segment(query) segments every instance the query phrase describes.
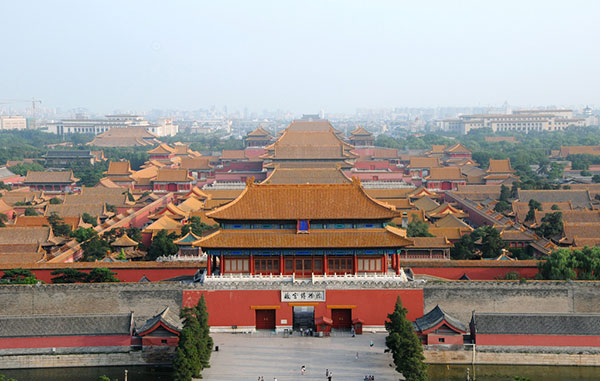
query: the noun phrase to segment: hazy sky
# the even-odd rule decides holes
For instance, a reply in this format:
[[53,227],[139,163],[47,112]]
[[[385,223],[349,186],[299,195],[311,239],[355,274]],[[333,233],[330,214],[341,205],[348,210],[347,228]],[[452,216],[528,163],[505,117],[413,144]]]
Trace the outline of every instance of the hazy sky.
[[0,99],[38,97],[48,107],[83,107],[100,112],[122,109],[142,111],[153,108],[193,109],[211,106],[256,110],[279,108],[296,112],[352,112],[358,107],[501,105],[505,100],[514,105],[556,105],[597,104],[600,81],[599,70],[600,2],[596,1],[364,1],[124,1],[48,1],[0,0],[1,22]]

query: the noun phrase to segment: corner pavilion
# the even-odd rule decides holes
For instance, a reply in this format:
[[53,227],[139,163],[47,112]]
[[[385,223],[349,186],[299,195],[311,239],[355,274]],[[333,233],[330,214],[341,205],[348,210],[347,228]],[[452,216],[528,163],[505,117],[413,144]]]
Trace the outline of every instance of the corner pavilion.
[[201,248],[208,256],[208,275],[237,273],[241,274],[292,275],[299,277],[310,277],[316,275],[379,273],[388,273],[388,267],[399,273],[398,256],[402,248],[413,244],[406,236],[405,230],[386,225],[401,214],[392,207],[374,200],[365,193],[359,181],[355,179],[352,183],[340,184],[298,184],[290,185],[256,184],[251,180],[236,200],[207,214],[211,218],[221,224],[221,229],[195,242],[194,246]]

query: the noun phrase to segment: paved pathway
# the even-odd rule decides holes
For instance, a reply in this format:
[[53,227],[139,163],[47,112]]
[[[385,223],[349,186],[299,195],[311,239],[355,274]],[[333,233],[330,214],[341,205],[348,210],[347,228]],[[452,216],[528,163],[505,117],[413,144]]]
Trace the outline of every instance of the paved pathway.
[[[256,381],[259,376],[263,376],[266,381],[273,381],[274,376],[279,381],[325,380],[325,368],[333,371],[333,381],[363,381],[365,375],[370,374],[374,375],[376,381],[395,381],[399,379],[398,375],[390,365],[391,355],[384,353],[386,334],[372,334],[358,335],[354,338],[349,336],[321,338],[292,336],[293,337],[272,336],[257,334],[212,334],[215,344],[219,346],[219,352],[213,352],[211,359],[211,367],[203,372],[203,379],[213,381]],[[303,376],[299,373],[302,365],[306,365],[307,373]],[[369,347],[372,339],[374,346]],[[356,361],[356,352],[360,355]]]

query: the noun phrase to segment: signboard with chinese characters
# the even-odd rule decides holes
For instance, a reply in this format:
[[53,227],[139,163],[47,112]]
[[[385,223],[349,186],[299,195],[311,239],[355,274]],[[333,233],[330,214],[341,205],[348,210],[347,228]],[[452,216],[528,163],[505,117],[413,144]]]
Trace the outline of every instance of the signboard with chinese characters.
[[308,291],[306,290],[298,291],[290,290],[292,291],[287,291],[281,290],[281,302],[325,302],[325,290],[312,290]]

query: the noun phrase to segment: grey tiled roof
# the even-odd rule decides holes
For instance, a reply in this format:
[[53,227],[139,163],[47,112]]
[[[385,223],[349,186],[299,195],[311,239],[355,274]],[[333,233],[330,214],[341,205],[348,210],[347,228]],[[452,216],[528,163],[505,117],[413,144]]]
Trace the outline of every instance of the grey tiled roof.
[[537,335],[600,335],[600,314],[560,314],[556,313],[550,314],[524,314],[482,313],[474,312],[472,319],[474,325],[476,334],[494,334]]
[[0,178],[4,178],[9,177],[16,176],[15,174],[6,167],[0,167]]
[[21,337],[68,336],[91,335],[130,335],[132,327],[132,313],[126,314],[82,315],[44,315],[22,316],[4,316],[0,317],[0,338]]
[[44,157],[47,158],[92,158],[93,156],[89,150],[76,150],[70,151],[58,150],[56,151],[47,151]]
[[416,319],[414,325],[416,331],[421,332],[425,331],[434,327],[438,324],[444,320],[450,325],[455,328],[466,333],[467,329],[465,325],[453,317],[449,315],[438,306],[440,305],[436,305],[436,307],[422,317]]
[[135,329],[138,334],[144,332],[151,328],[159,322],[161,322],[168,327],[176,331],[181,332],[183,326],[180,318],[170,311],[169,307],[166,307],[162,312],[153,317],[149,319],[140,327]]
[[570,202],[574,208],[591,208],[591,199],[588,190],[525,190],[519,189],[517,198],[521,202],[527,203],[532,199],[533,199],[541,203],[557,203]]

